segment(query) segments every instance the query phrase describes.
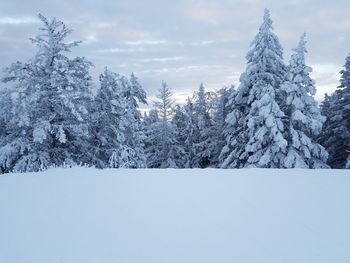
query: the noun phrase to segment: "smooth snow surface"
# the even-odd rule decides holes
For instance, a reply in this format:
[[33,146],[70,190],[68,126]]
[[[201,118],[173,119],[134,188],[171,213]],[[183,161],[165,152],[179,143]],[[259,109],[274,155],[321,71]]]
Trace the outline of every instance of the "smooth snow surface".
[[7,263],[165,263],[230,263],[234,262],[271,263],[322,263],[350,263],[350,170],[274,170],[270,169],[220,170],[99,170],[84,168],[68,169],[54,169],[40,173],[0,176],[0,262]]

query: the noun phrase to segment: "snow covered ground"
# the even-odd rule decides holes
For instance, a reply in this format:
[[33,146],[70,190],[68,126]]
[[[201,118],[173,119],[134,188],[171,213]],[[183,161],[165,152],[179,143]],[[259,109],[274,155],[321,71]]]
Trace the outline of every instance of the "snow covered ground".
[[271,170],[257,169],[235,170],[98,170],[86,168],[68,169],[54,169],[40,173],[5,176],[0,176],[0,262],[7,263],[130,263],[221,263],[226,262],[283,263],[322,263],[350,263],[350,170]]

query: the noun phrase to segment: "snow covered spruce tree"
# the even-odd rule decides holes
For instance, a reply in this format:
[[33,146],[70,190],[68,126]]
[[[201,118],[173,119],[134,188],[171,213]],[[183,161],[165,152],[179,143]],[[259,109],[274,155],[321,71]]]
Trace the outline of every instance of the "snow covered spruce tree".
[[320,133],[325,119],[321,114],[314,97],[316,90],[314,82],[309,75],[313,70],[305,64],[306,42],[304,33],[301,38],[297,48],[291,58],[285,82],[281,86],[284,96],[283,95],[282,109],[285,114],[285,137],[288,143],[287,154],[284,163],[284,168],[325,168],[329,167],[326,163],[328,156],[327,151],[319,144],[314,140]]
[[124,89],[123,96],[126,102],[125,114],[126,122],[125,134],[126,144],[129,147],[131,155],[130,156],[131,160],[124,165],[124,167],[133,168],[146,168],[146,156],[144,151],[145,145],[144,146],[145,135],[142,128],[141,114],[139,110],[139,103],[147,104],[147,98],[146,93],[133,72],[128,82],[124,77]]
[[174,108],[174,113],[171,122],[175,130],[175,137],[179,147],[183,149],[183,153],[181,157],[177,162],[178,168],[188,168],[187,165],[188,165],[192,150],[192,144],[190,147],[188,143],[188,138],[191,134],[192,127],[189,127],[190,120],[190,116],[187,115],[184,107],[179,106],[181,105],[176,105]]
[[151,130],[147,132],[148,137],[146,145],[147,163],[149,168],[176,168],[181,167],[182,159],[184,152],[180,146],[176,139],[176,131],[171,121],[173,113],[173,107],[172,92],[166,83],[163,80],[161,87],[157,96],[158,100],[155,105],[159,118],[158,122],[150,126]]
[[211,139],[208,148],[210,149],[211,155],[210,163],[210,167],[219,167],[220,159],[219,160],[220,154],[225,145],[224,129],[226,125],[225,120],[228,113],[227,103],[228,101],[228,96],[230,93],[234,93],[234,85],[229,88],[225,87],[221,89],[217,92],[217,96],[214,101],[214,111],[212,119],[212,125],[210,131],[210,137]]
[[321,141],[323,142],[329,154],[328,164],[334,168],[350,168],[350,55],[348,55],[343,70],[339,73],[341,73],[340,85],[331,97],[322,104],[322,110],[329,113],[326,123],[324,127]]
[[334,134],[334,130],[337,123],[333,121],[333,111],[334,107],[335,93],[330,96],[326,93],[323,101],[320,106],[321,110],[321,114],[325,117],[325,121],[322,127],[321,133],[319,134],[318,141],[321,145],[325,147],[329,155],[327,162],[327,164],[333,168],[335,167],[331,163],[332,157],[338,150],[341,146],[342,142],[339,134]]
[[226,146],[224,147],[222,157],[227,156],[220,165],[224,168],[241,167],[264,167],[268,168],[279,167],[283,167],[283,162],[287,146],[287,142],[283,137],[284,129],[282,119],[284,115],[279,106],[279,87],[283,80],[285,74],[286,68],[284,64],[282,55],[283,51],[277,36],[272,31],[272,22],[269,11],[265,9],[264,19],[259,31],[251,45],[252,49],[248,53],[246,57],[248,65],[245,72],[241,75],[240,80],[241,83],[234,98],[229,104],[234,104],[232,110],[227,117],[227,121],[232,129],[230,132],[226,127]]
[[193,168],[198,167],[197,158],[195,158],[195,149],[194,145],[195,143],[195,139],[198,138],[197,118],[196,117],[194,105],[189,97],[186,103],[183,107],[178,107],[180,106],[175,107],[174,116],[172,122],[175,127],[176,140],[177,140],[184,152],[181,159],[181,163],[183,164],[182,168]]
[[207,167],[210,163],[211,154],[211,150],[208,146],[212,146],[211,140],[214,139],[210,136],[211,126],[211,122],[207,106],[207,102],[206,98],[205,89],[203,83],[201,83],[197,95],[197,99],[195,103],[195,111],[196,121],[195,123],[197,131],[195,132],[196,138],[194,138],[194,158],[193,162],[196,168],[203,168]]
[[146,166],[147,168],[151,168],[155,167],[158,163],[156,159],[152,158],[157,155],[158,149],[158,143],[157,139],[159,123],[158,110],[154,107],[149,111],[148,115],[146,112],[143,118],[142,124],[142,128],[145,135],[145,141],[144,139],[145,148],[146,162]]
[[95,156],[94,165],[100,168],[137,168],[146,166],[146,161],[143,146],[144,135],[142,130],[140,114],[138,111],[138,102],[146,102],[146,95],[144,91],[133,74],[130,81],[125,77],[111,71],[106,68],[103,74],[100,75],[100,87],[97,93],[94,104],[95,110],[93,116],[92,132],[93,136],[92,147],[93,156]]
[[38,50],[35,56],[28,63],[17,62],[6,68],[2,81],[6,83],[11,82],[16,83],[8,91],[7,96],[12,98],[12,104],[11,115],[7,124],[7,135],[1,146],[0,153],[0,164],[5,172],[16,171],[38,171],[53,166],[69,165],[88,161],[83,149],[86,147],[88,131],[86,103],[91,99],[90,89],[91,81],[88,69],[93,65],[83,57],[77,57],[73,59],[68,58],[65,53],[70,52],[72,48],[77,46],[80,42],[65,43],[65,39],[72,31],[66,27],[64,23],[54,18],[50,20],[39,14],[39,18],[42,22],[41,34],[31,40]]
[[244,131],[243,129],[244,119],[242,118],[243,114],[243,104],[240,108],[236,102],[237,91],[232,89],[228,92],[227,96],[226,109],[227,113],[223,127],[223,131],[222,131],[225,141],[218,157],[219,161],[219,168],[238,168],[243,166],[243,163],[238,157],[244,149],[243,144],[245,140]]

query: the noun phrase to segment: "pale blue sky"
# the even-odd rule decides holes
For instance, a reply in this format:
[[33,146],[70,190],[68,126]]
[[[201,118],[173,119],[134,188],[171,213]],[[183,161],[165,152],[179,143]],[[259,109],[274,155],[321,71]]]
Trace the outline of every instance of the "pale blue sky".
[[304,30],[307,34],[308,47],[307,63],[314,68],[314,76],[318,90],[317,99],[322,98],[324,93],[333,91],[338,84],[339,74],[345,58],[350,51],[350,1],[342,0],[327,1],[305,0],[282,1],[278,0],[262,1],[253,0],[243,1],[231,0],[203,1],[179,0],[174,1],[156,0],[147,1],[137,0],[83,1],[65,0],[53,1],[31,0],[26,1],[14,0],[2,0],[0,11],[0,66],[4,67],[15,60],[26,60],[33,55],[34,49],[28,39],[38,33],[39,22],[36,16],[39,12],[48,17],[54,16],[62,20],[74,30],[71,39],[84,41],[82,45],[74,50],[74,55],[84,55],[96,65],[92,72],[96,83],[98,75],[106,65],[116,72],[129,75],[132,71],[136,73],[148,94],[152,100],[162,80],[166,80],[173,89],[177,100],[181,102],[197,88],[202,81],[209,90],[218,89],[224,85],[239,84],[239,75],[245,68],[245,56],[262,20],[263,8],[270,8],[275,30],[284,48],[284,59],[288,62],[291,50],[297,43]]

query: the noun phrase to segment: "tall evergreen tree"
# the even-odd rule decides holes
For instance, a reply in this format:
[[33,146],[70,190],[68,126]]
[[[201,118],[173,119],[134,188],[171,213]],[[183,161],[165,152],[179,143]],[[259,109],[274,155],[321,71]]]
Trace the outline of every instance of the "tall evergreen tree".
[[326,150],[314,140],[320,133],[325,118],[321,114],[314,97],[316,90],[314,83],[309,74],[313,71],[310,67],[306,66],[305,61],[306,46],[305,34],[303,34],[295,51],[291,58],[285,82],[282,84],[281,89],[284,95],[284,99],[282,108],[285,114],[285,126],[286,128],[285,137],[288,143],[288,150],[287,155],[284,161],[284,167],[289,168],[327,168],[326,162],[328,157]]
[[176,139],[176,131],[171,121],[173,114],[173,107],[172,92],[166,83],[163,80],[161,87],[157,96],[158,101],[155,104],[158,114],[159,118],[158,122],[150,126],[152,130],[147,133],[149,137],[147,145],[151,148],[146,148],[147,158],[148,167],[153,168],[176,168],[181,167],[181,161],[179,161],[184,153],[182,148],[179,145]]
[[336,145],[335,142],[335,137],[333,133],[333,127],[332,129],[333,124],[331,121],[331,119],[333,115],[332,111],[333,109],[333,96],[330,96],[326,93],[323,101],[322,101],[320,106],[321,114],[325,119],[325,121],[322,127],[321,133],[319,135],[317,139],[318,143],[326,148],[329,155],[327,162],[329,165],[329,160],[331,155],[333,154],[332,151],[336,148],[329,147],[329,143],[334,146]]
[[189,122],[189,117],[186,113],[185,108],[178,105],[176,105],[174,109],[174,115],[171,121],[172,124],[175,130],[175,137],[178,144],[183,153],[177,161],[177,164],[178,168],[188,168],[187,165],[189,162],[191,151],[192,145],[190,146],[189,147],[187,139],[191,132],[192,131],[187,128],[192,128],[188,126]]
[[93,139],[93,144],[94,148],[92,152],[95,157],[94,164],[99,168],[105,168],[109,167],[114,168],[123,167],[129,161],[126,153],[128,149],[126,145],[125,131],[127,124],[125,116],[126,101],[122,98],[123,92],[123,77],[111,71],[106,68],[99,78],[100,82],[100,87],[95,98],[92,129]]
[[241,75],[240,80],[241,83],[234,98],[234,103],[228,102],[235,105],[228,116],[228,124],[235,129],[228,131],[226,127],[227,140],[226,145],[223,150],[227,157],[223,160],[222,167],[282,167],[282,163],[286,152],[287,143],[283,136],[284,129],[282,119],[284,115],[279,106],[279,87],[283,80],[285,74],[286,68],[283,62],[282,49],[277,36],[272,31],[272,22],[269,11],[265,9],[264,19],[259,31],[251,45],[252,47],[246,56],[248,65],[245,72]]
[[224,134],[225,122],[228,112],[227,103],[229,94],[234,92],[234,88],[232,85],[229,89],[225,87],[219,90],[217,96],[214,101],[214,111],[212,119],[212,127],[210,130],[210,136],[211,140],[208,147],[211,153],[211,157],[210,166],[213,167],[218,167],[220,162],[220,154],[225,145],[225,136]]
[[113,72],[106,68],[103,74],[100,75],[100,87],[95,98],[91,124],[92,141],[91,146],[92,159],[95,166],[102,168],[110,167],[115,168],[141,168],[146,167],[146,157],[144,151],[144,143],[145,137],[141,122],[141,116],[138,107],[139,102],[146,103],[146,95],[142,87],[139,83],[136,77],[132,73],[130,82],[126,77]]
[[64,23],[54,18],[50,20],[39,14],[39,18],[43,24],[42,33],[31,40],[38,50],[34,58],[25,63],[17,62],[5,69],[5,75],[2,80],[4,83],[15,82],[14,86],[8,89],[7,96],[12,99],[12,114],[7,124],[7,135],[0,148],[0,164],[5,172],[14,171],[38,171],[53,166],[86,162],[87,158],[83,149],[86,147],[88,131],[86,105],[91,98],[90,90],[91,84],[91,78],[88,71],[92,63],[81,57],[70,59],[65,55],[81,42],[65,43],[65,39],[72,31],[66,27]]
[[[330,99],[328,104],[326,101],[323,105],[323,111],[326,111],[329,106],[331,115],[330,118],[329,116],[323,131],[324,145],[329,153],[330,154],[328,162],[331,167],[336,168],[349,168],[350,152],[350,55],[348,55],[345,62],[344,69],[340,72],[341,74],[340,85]],[[330,136],[325,136],[326,134]]]
[[244,147],[243,146],[244,141],[243,130],[243,121],[242,114],[243,108],[238,106],[239,105],[236,100],[237,91],[232,89],[228,92],[227,96],[227,100],[226,104],[227,112],[223,126],[223,134],[225,141],[224,145],[221,150],[219,157],[219,167],[224,168],[238,168],[243,165],[242,161],[238,158],[239,154],[243,151]]
[[145,145],[146,165],[147,168],[152,168],[159,167],[159,165],[158,161],[156,157],[158,153],[158,144],[159,142],[157,137],[158,135],[159,118],[158,113],[156,108],[152,108],[149,113],[150,114],[145,113],[142,124],[142,128],[145,135],[145,139],[144,141]]
[[208,110],[205,89],[203,83],[202,83],[199,88],[197,96],[197,99],[195,103],[195,111],[197,130],[197,136],[194,142],[194,165],[199,168],[205,168],[210,164],[211,152],[208,145],[212,145],[210,140],[214,139],[210,137],[211,122]]
[[126,113],[124,117],[127,123],[125,129],[125,134],[126,144],[131,151],[132,155],[131,154],[132,160],[128,162],[127,167],[132,168],[142,168],[146,167],[146,156],[144,150],[145,144],[144,146],[145,135],[142,128],[141,115],[139,109],[139,103],[147,104],[147,100],[146,93],[139,82],[136,76],[132,73],[130,78],[130,82],[125,79],[123,87],[124,89],[123,96],[126,102]]

